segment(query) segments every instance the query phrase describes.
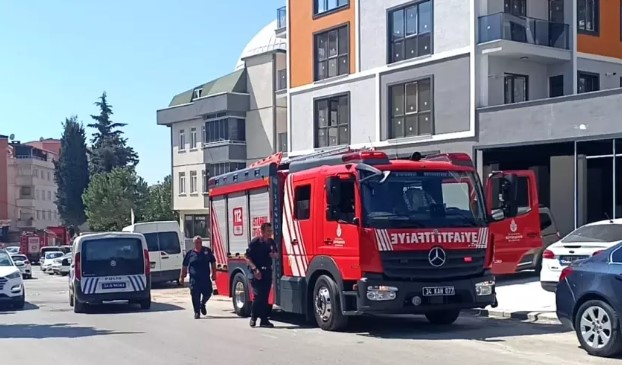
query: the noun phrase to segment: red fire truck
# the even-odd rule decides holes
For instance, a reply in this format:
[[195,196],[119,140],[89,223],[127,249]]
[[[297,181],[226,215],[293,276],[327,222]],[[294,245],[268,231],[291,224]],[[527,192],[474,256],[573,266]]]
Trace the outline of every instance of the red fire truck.
[[[462,309],[496,306],[495,279],[491,272],[495,243],[490,231],[493,225],[517,225],[517,178],[532,173],[519,171],[494,173],[487,179],[487,195],[468,154],[446,154],[425,156],[415,153],[409,160],[390,160],[385,153],[372,150],[339,149],[288,159],[277,153],[244,169],[210,178],[209,187],[211,241],[217,260],[216,284],[219,294],[232,297],[234,310],[239,316],[248,317],[253,297],[249,280],[252,276],[244,259],[244,253],[251,238],[259,233],[262,222],[271,222],[281,255],[274,263],[274,278],[270,301],[284,311],[304,315],[325,330],[338,330],[346,327],[350,316],[365,314],[424,314],[431,323],[453,324]],[[535,196],[535,179],[528,179],[529,196]],[[539,223],[524,220],[521,229]],[[502,201],[495,209],[493,200]],[[492,200],[487,208],[486,195]]]

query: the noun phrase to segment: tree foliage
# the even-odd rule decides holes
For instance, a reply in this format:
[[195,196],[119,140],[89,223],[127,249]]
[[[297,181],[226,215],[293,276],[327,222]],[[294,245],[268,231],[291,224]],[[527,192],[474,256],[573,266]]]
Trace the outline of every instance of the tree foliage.
[[146,221],[155,221],[178,220],[178,215],[172,210],[172,179],[170,175],[165,177],[163,182],[154,185],[149,188],[149,197],[143,218]]
[[82,195],[86,189],[89,183],[89,172],[85,131],[81,123],[79,123],[76,115],[68,118],[62,123],[63,129],[61,140],[61,146],[59,160],[54,162],[55,168],[54,176],[57,186],[56,201],[57,209],[64,224],[74,226],[79,226],[85,222],[86,218]]
[[149,189],[147,183],[137,175],[132,167],[114,168],[111,172],[93,175],[89,185],[82,197],[86,208],[87,221],[91,230],[96,231],[118,231],[131,223],[131,213],[133,209],[137,220],[142,220],[149,197]]
[[99,115],[90,115],[94,122],[87,126],[96,130],[92,134],[92,147],[90,152],[91,174],[107,173],[117,168],[130,167],[135,167],[139,161],[137,153],[131,147],[127,145],[127,139],[123,137],[123,131],[120,129],[124,127],[128,124],[113,122],[111,118],[113,114],[112,107],[108,102],[106,92],[104,92],[95,104],[99,109]]

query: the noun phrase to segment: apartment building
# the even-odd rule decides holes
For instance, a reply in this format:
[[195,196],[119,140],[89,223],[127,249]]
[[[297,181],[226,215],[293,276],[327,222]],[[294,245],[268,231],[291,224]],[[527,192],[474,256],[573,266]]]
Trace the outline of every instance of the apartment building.
[[243,168],[248,164],[277,151],[287,150],[287,105],[285,77],[287,44],[283,37],[282,21],[276,19],[259,31],[244,48],[233,72],[214,80],[194,87],[174,96],[169,106],[157,111],[157,124],[170,127],[173,186],[173,209],[180,213],[181,225],[187,240],[197,235],[208,239],[208,221],[209,209],[207,197],[207,180],[212,176]]
[[41,229],[60,224],[60,219],[55,202],[57,188],[54,178],[54,162],[60,151],[60,141],[52,139],[43,139],[39,141],[24,143],[9,140],[7,136],[0,135],[0,221],[5,228],[2,239],[8,242],[8,234]]
[[617,121],[622,99],[622,4],[618,1],[596,0],[288,0],[286,12],[286,37],[288,41],[288,100],[289,152],[294,155],[336,145],[373,146],[397,157],[407,156],[413,152],[469,152],[483,174],[495,169],[533,169],[538,177],[541,202],[553,210],[563,234],[584,223],[608,217],[622,217],[622,190],[616,191],[616,181],[622,167],[615,169],[622,147],[617,138],[622,135],[622,127]]

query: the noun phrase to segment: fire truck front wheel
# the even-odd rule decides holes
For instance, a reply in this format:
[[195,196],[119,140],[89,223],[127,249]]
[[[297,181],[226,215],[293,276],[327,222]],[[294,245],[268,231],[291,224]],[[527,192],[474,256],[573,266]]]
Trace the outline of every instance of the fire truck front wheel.
[[326,275],[321,275],[315,283],[313,294],[313,308],[316,321],[318,325],[322,330],[331,331],[338,331],[344,329],[348,323],[348,317],[344,316],[341,309],[341,303],[339,290],[337,285],[333,279]]
[[451,309],[449,310],[442,310],[430,312],[426,313],[425,315],[428,321],[433,324],[438,325],[449,325],[454,323],[458,318],[460,314],[460,309]]
[[251,312],[251,303],[250,299],[249,288],[245,276],[238,272],[234,277],[231,288],[232,298],[234,310],[237,315],[245,318],[250,316]]

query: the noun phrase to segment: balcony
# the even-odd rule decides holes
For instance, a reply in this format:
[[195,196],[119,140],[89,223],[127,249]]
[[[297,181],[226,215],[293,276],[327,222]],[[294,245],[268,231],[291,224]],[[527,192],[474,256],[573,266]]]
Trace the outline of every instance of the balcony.
[[284,36],[286,32],[287,24],[287,10],[285,6],[282,7],[277,9],[277,27],[276,32],[275,30],[277,36]]
[[287,88],[287,69],[277,70],[276,90],[277,93],[279,93],[286,90]]
[[504,12],[480,17],[478,21],[478,41],[481,54],[494,54],[500,56],[523,59],[526,57],[546,63],[553,63],[572,59],[572,54],[570,50],[570,32],[568,24],[551,22],[547,20],[519,16]]

